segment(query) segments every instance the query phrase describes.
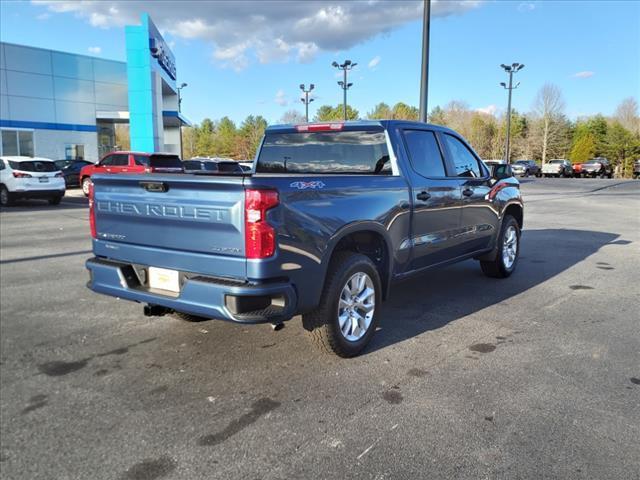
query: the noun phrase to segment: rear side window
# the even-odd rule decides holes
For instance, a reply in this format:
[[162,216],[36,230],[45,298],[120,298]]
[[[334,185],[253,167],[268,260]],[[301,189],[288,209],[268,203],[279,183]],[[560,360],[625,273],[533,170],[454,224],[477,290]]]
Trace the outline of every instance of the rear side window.
[[374,174],[387,175],[392,173],[391,164],[386,142],[386,137],[384,131],[343,131],[333,132],[270,133],[266,135],[257,161],[256,172],[261,173],[331,174]]
[[434,133],[430,131],[414,130],[405,130],[404,135],[409,154],[411,164],[414,170],[422,176],[427,177],[445,177],[446,175],[441,151]]
[[149,158],[148,156],[140,155],[134,155],[134,162],[136,165],[143,166],[149,166]]
[[445,133],[442,137],[443,137],[454,163],[456,176],[461,177],[481,177],[483,175],[478,162],[475,157],[463,143],[456,138]]
[[32,172],[49,172],[58,171],[59,169],[54,162],[30,161],[23,161],[19,162],[15,161],[8,161],[12,169],[16,170]]
[[182,169],[183,167],[182,161],[180,160],[179,156],[175,155],[151,155],[149,158],[149,165],[154,168],[177,168]]

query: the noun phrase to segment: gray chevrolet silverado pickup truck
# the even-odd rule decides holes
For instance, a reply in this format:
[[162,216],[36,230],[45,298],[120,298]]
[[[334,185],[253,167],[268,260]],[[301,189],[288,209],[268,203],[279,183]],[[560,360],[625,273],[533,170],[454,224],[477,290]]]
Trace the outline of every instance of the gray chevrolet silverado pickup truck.
[[301,313],[304,327],[322,349],[347,357],[359,354],[374,335],[382,301],[389,296],[394,282],[439,266],[475,257],[489,277],[508,277],[517,265],[524,210],[518,182],[507,165],[497,165],[491,172],[459,134],[443,127],[407,121],[360,121],[356,122],[269,126],[255,159],[252,172],[236,174],[196,174],[94,175],[90,201],[90,219],[94,256],[85,263],[91,275],[88,285],[95,292],[143,303],[146,315],[174,314],[186,319],[215,318],[245,323],[271,322],[275,327]]

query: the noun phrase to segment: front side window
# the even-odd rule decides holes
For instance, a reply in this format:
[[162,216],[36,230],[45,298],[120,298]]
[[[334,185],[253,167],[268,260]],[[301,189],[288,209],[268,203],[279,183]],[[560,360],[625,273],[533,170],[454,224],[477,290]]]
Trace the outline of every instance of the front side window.
[[109,155],[105,157],[100,161],[100,165],[107,166],[109,166],[113,164],[113,155]]
[[267,133],[257,161],[256,173],[332,174],[371,174],[388,175],[392,173],[392,168],[384,131],[320,131],[322,132]]
[[445,133],[442,137],[443,137],[454,163],[456,176],[461,177],[473,177],[477,178],[483,176],[476,158],[462,142],[456,138]]
[[442,154],[436,138],[434,132],[418,130],[405,130],[404,135],[409,153],[410,161],[414,170],[422,176],[427,177],[446,177]]
[[115,154],[110,157],[112,157],[112,161],[111,165],[116,166],[127,166],[128,164],[128,155],[126,154]]

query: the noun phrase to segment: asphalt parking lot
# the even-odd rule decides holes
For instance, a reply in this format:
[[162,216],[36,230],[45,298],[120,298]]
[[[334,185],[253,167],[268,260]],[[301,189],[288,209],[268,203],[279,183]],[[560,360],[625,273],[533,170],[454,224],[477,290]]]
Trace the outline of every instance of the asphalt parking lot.
[[269,325],[243,326],[217,321],[186,323],[171,317],[145,318],[140,305],[93,294],[85,286],[87,276],[82,262],[91,255],[85,200],[76,194],[57,207],[29,201],[0,212],[0,424],[1,430],[0,471],[3,479],[125,479],[474,478],[640,479],[640,181],[529,178],[522,182],[526,205],[522,252],[517,272],[508,280],[487,279],[473,260],[399,284],[382,310],[381,327],[365,355],[349,361],[326,356],[313,350],[297,318],[275,333]]

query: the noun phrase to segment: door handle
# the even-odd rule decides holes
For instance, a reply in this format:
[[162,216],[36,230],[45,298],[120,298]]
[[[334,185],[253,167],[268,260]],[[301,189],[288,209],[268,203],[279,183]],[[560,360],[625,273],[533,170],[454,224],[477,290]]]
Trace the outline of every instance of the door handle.
[[429,200],[431,197],[431,195],[425,191],[422,192],[416,195],[416,197],[418,200],[425,201]]
[[473,195],[474,191],[472,188],[467,188],[462,191],[462,193],[463,195],[468,197]]

